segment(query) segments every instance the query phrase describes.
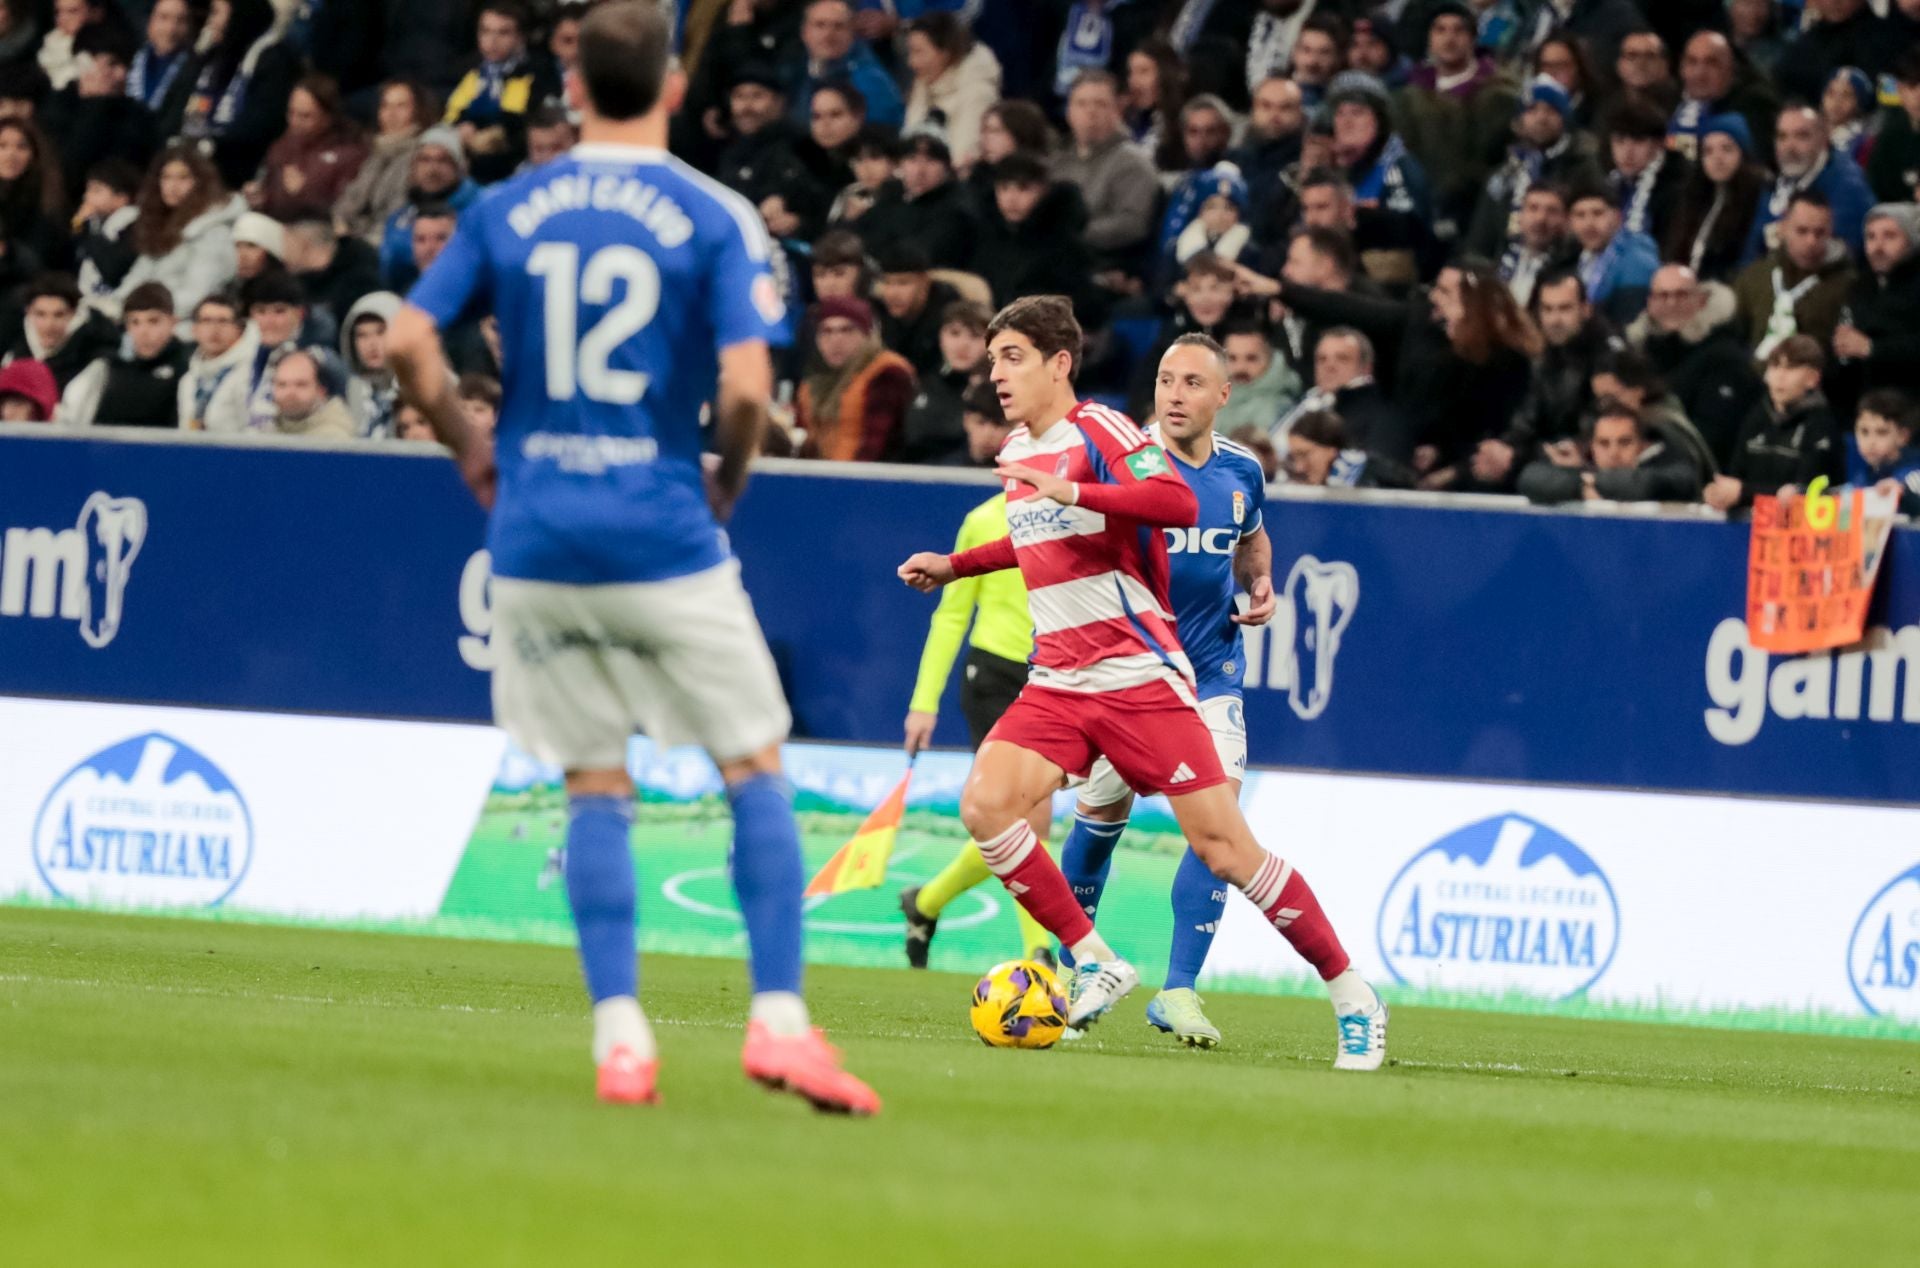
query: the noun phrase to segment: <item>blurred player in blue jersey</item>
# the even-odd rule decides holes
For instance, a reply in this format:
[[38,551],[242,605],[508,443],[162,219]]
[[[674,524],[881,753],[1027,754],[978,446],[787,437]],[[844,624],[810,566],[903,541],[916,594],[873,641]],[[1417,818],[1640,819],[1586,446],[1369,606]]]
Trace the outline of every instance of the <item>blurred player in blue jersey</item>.
[[[625,767],[628,739],[637,728],[661,744],[700,743],[720,767],[735,821],[731,874],[749,939],[753,990],[742,1066],[750,1077],[832,1111],[873,1114],[881,1104],[810,1025],[801,990],[803,874],[800,843],[778,755],[791,715],[719,523],[739,495],[767,418],[772,378],[767,342],[784,318],[762,221],[746,201],[666,154],[667,123],[686,86],[670,55],[670,26],[655,3],[625,0],[597,7],[583,23],[569,101],[583,114],[582,141],[569,155],[503,183],[469,210],[396,319],[388,346],[405,393],[424,413],[491,514],[496,717],[520,745],[565,770],[570,808],[564,872],[593,1009],[598,1095],[612,1102],[655,1101],[656,1043],[636,997],[635,877],[628,842],[634,791]],[[489,309],[500,321],[504,396],[494,447],[466,426],[437,331]],[[720,463],[703,476],[700,413],[714,400]]]
[[[1201,711],[1237,795],[1245,771],[1246,744],[1241,685],[1245,673],[1241,626],[1264,624],[1275,611],[1271,545],[1263,525],[1264,471],[1253,452],[1214,433],[1214,417],[1229,395],[1224,353],[1208,336],[1194,334],[1177,339],[1159,364],[1155,398],[1157,425],[1148,432],[1170,455],[1200,504],[1196,527],[1163,529],[1169,550],[1169,590],[1180,640],[1194,668]],[[1220,1042],[1220,1032],[1205,1016],[1194,985],[1225,908],[1227,887],[1188,849],[1177,868],[1171,895],[1174,925],[1167,977],[1147,1012],[1149,1023],[1193,1047],[1212,1048]],[[1128,821],[1134,793],[1102,758],[1080,790],[1075,820],[1062,851],[1061,868],[1090,916],[1095,913],[1116,844]],[[1250,600],[1246,613],[1236,612],[1235,594],[1244,588]]]

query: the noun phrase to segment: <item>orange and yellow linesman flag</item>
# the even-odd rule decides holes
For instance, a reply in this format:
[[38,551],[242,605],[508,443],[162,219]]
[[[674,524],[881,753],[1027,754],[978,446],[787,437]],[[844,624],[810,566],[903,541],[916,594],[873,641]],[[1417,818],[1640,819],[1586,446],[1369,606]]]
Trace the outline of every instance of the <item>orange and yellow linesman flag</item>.
[[826,895],[877,887],[884,881],[891,853],[903,819],[906,795],[912,772],[910,768],[883,802],[871,812],[854,837],[833,855],[810,882],[805,891],[806,896]]

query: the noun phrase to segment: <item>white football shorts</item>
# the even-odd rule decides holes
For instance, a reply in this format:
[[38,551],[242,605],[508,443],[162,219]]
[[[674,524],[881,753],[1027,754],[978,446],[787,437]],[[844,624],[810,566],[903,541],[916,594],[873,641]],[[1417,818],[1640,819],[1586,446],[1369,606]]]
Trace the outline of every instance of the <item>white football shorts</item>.
[[718,763],[744,758],[787,738],[792,721],[775,666],[740,578],[736,559],[708,570],[661,582],[577,585],[498,577],[492,581],[493,643],[500,656],[491,681],[495,718],[516,743],[539,759],[569,771],[625,768],[628,740],[638,730],[663,746],[698,744]]
[[[1247,747],[1243,705],[1239,697],[1223,695],[1199,701],[1199,709],[1213,738],[1222,769],[1230,780],[1243,781],[1245,776]],[[1133,791],[1119,776],[1110,762],[1103,756],[1096,760],[1084,782],[1069,780],[1069,787],[1077,787],[1078,800],[1089,807],[1103,807],[1112,805],[1132,795]]]

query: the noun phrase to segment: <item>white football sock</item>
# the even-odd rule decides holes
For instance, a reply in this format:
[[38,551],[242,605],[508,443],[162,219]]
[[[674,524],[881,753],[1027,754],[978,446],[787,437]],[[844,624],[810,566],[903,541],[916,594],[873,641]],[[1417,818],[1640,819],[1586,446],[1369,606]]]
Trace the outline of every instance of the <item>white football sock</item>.
[[1379,1000],[1372,987],[1356,970],[1349,968],[1326,983],[1335,1012],[1339,1015],[1371,1015],[1379,1006]]
[[753,994],[750,1004],[749,1020],[763,1023],[773,1034],[785,1037],[803,1036],[808,1032],[810,1021],[805,1003],[799,993],[784,991],[768,991]]
[[594,1026],[593,1057],[596,1065],[604,1063],[616,1047],[625,1046],[641,1061],[655,1060],[657,1054],[653,1034],[636,998],[632,996],[616,996],[597,1002],[593,1008]]
[[1117,958],[1112,948],[1097,931],[1093,931],[1069,948],[1076,966],[1083,965],[1090,962],[1103,963]]

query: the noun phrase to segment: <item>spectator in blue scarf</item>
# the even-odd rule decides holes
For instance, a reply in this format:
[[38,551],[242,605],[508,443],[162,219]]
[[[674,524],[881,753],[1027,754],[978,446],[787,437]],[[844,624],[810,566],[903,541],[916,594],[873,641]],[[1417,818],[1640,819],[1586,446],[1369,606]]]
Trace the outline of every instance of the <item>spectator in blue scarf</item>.
[[1375,206],[1427,219],[1432,213],[1426,172],[1393,129],[1390,98],[1381,82],[1365,74],[1349,71],[1336,76],[1329,88],[1324,109],[1330,114],[1333,131],[1333,152],[1336,162],[1345,169],[1359,206]]
[[1591,305],[1621,327],[1630,323],[1643,311],[1652,278],[1659,267],[1659,251],[1650,236],[1625,230],[1622,215],[1611,190],[1600,184],[1576,191],[1571,201],[1570,230],[1582,249],[1576,267]]
[[511,174],[526,158],[526,119],[528,112],[559,91],[549,62],[529,56],[526,40],[527,16],[517,0],[485,0],[477,19],[478,63],[460,80],[448,102],[443,122],[457,129],[476,181],[485,185]]
[[157,0],[148,17],[145,42],[135,54],[126,82],[126,93],[152,112],[157,113],[180,72],[191,55],[190,45],[193,32],[192,14],[186,0]]

